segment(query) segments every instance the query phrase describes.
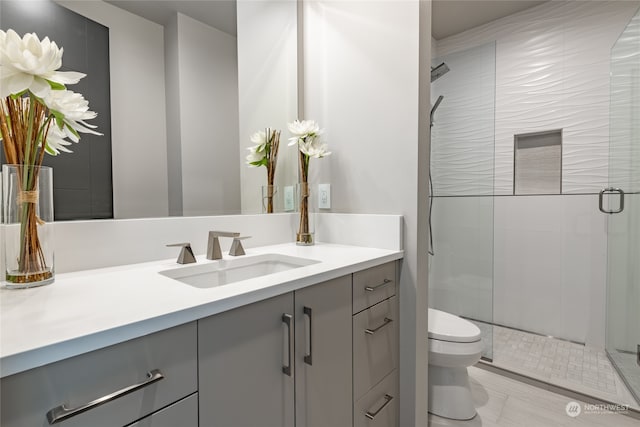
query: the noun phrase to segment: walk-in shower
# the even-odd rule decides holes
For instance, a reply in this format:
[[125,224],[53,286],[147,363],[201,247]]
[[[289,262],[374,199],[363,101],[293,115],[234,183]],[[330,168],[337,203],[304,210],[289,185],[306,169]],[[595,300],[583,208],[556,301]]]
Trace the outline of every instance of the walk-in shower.
[[[483,332],[485,363],[594,398],[640,409],[640,279],[640,133],[640,15],[638,3],[548,2],[526,16],[511,17],[506,26],[497,21],[479,31],[437,41],[432,78],[430,201],[434,255],[429,257],[429,306],[473,320]],[[533,193],[516,192],[516,180],[523,176],[535,183],[548,177],[538,171],[559,173],[558,191],[548,191],[544,185],[535,185]],[[612,187],[624,190],[624,210],[619,214],[620,196],[610,194],[602,212],[598,209],[599,190]],[[530,144],[521,142],[529,136],[559,136],[553,143]],[[530,161],[531,167],[516,169],[522,159]],[[445,72],[441,65],[455,71],[440,79]],[[477,40],[493,40],[478,46]]]

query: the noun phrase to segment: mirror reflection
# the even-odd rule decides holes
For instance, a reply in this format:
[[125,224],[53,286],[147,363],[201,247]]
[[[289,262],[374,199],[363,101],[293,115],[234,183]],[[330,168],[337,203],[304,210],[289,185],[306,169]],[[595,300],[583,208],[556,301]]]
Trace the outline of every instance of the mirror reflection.
[[[252,133],[268,127],[283,130],[283,140],[287,137],[286,124],[297,118],[297,34],[295,1],[269,2],[248,0],[174,1],[152,1],[48,0],[42,1],[16,2],[24,13],[36,15],[47,12],[38,3],[60,6],[108,28],[108,76],[93,76],[92,82],[109,80],[107,110],[111,122],[103,123],[111,137],[111,173],[113,218],[128,218],[261,213],[261,186],[266,185],[266,168],[249,168],[245,162]],[[282,143],[276,171],[276,185],[293,185],[296,179],[295,151]],[[75,156],[84,150],[82,140],[68,156]],[[68,46],[59,42],[65,49],[64,68],[74,68],[66,60]],[[87,96],[92,107],[101,105]],[[93,149],[100,141],[91,141]],[[64,162],[62,155],[54,160]]]

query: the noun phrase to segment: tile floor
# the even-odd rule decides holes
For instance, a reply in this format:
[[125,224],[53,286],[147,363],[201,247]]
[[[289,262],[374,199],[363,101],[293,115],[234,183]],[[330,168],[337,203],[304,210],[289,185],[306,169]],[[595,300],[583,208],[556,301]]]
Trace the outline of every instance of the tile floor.
[[493,342],[493,364],[498,367],[513,371],[540,380],[615,403],[628,404],[636,409],[640,407],[633,397],[612,366],[604,351],[557,339],[493,325],[493,330],[485,324],[477,323],[481,328],[485,342]]
[[[469,373],[471,386],[475,404],[478,414],[473,420],[461,422],[449,420],[429,415],[429,425],[434,427],[438,426],[461,427],[618,427],[640,427],[640,420],[611,411],[591,408],[582,402],[536,387],[475,367],[469,367]],[[566,410],[568,404],[573,401],[580,403],[581,413],[575,417],[569,417]]]
[[640,397],[640,366],[638,366],[635,354],[614,351],[610,353],[611,356],[618,368],[624,375],[628,384],[633,390],[637,398]]

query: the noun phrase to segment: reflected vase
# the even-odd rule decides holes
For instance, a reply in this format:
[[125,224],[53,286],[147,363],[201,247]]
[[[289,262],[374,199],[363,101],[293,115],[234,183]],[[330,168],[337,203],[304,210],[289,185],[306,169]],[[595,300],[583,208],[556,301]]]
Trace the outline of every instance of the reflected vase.
[[278,187],[273,185],[267,185],[260,188],[262,192],[261,197],[262,202],[261,205],[262,209],[262,213],[274,213],[274,207],[277,195],[278,195]]
[[296,245],[307,246],[315,244],[315,205],[313,202],[311,187],[307,182],[301,182],[296,185],[296,192],[299,209],[299,224],[298,231],[296,234]]
[[54,270],[53,235],[53,170],[48,166],[2,165],[2,190],[3,220],[5,235],[4,249],[5,253],[5,266],[4,287],[9,288],[28,288],[53,283],[55,277]]

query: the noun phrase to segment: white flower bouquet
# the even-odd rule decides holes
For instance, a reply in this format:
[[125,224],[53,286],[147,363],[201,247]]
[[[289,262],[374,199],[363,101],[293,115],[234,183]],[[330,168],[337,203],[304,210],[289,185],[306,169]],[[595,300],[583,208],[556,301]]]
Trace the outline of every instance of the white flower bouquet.
[[245,160],[249,166],[256,167],[265,166],[267,170],[267,193],[266,197],[267,201],[266,208],[266,213],[273,213],[274,183],[280,136],[281,132],[268,128],[264,131],[258,131],[251,136],[251,142],[255,145],[248,148],[249,152]]
[[[38,236],[38,225],[43,222],[36,215],[38,177],[45,153],[56,155],[62,152],[70,152],[68,146],[79,141],[81,132],[101,135],[86,121],[96,117],[96,113],[89,110],[89,105],[82,95],[66,89],[66,85],[78,83],[86,74],[75,72],[61,72],[63,50],[47,37],[41,41],[35,33],[27,33],[21,38],[14,30],[0,31],[0,138],[7,163],[18,168],[19,193],[16,198],[20,206],[21,227],[18,259],[20,280],[44,280],[48,270]],[[7,273],[7,281],[11,280]]]
[[301,181],[300,186],[300,221],[299,230],[296,236],[296,243],[300,245],[313,245],[313,234],[310,230],[309,217],[309,203],[308,205],[309,191],[308,179],[309,173],[309,164],[311,158],[322,158],[332,154],[327,149],[328,147],[326,143],[322,142],[321,137],[323,131],[315,121],[311,120],[295,121],[287,125],[293,137],[289,138],[289,146],[297,145],[299,152],[299,177]]

